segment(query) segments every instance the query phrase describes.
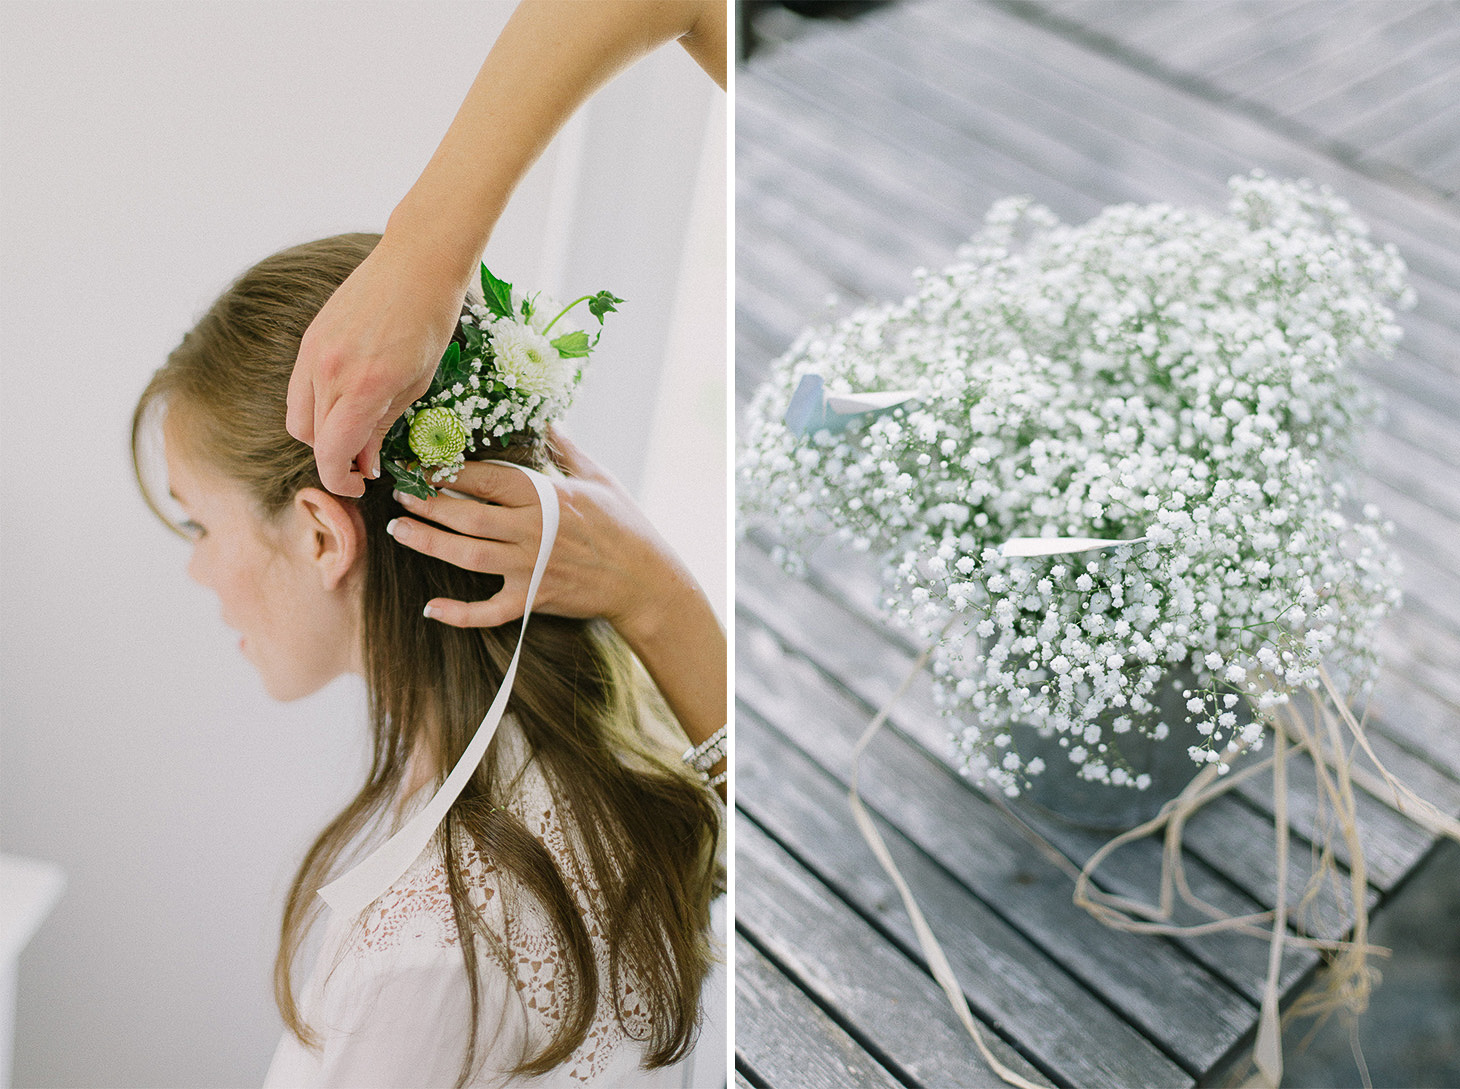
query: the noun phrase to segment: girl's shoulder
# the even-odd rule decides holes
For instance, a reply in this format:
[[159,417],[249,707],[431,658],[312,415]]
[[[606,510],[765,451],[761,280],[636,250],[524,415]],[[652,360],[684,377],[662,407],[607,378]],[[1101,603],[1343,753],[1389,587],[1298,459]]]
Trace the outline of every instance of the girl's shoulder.
[[[425,960],[459,948],[460,935],[441,843],[434,841],[399,879],[362,914],[349,944],[348,954],[358,960]],[[467,897],[462,907],[474,917],[474,924],[510,946],[526,936],[516,932],[529,928],[535,914],[531,905],[520,903],[510,880],[463,830],[454,836],[452,844],[459,882]],[[504,721],[499,743],[510,778],[509,808],[545,846],[558,864],[569,846],[550,790],[509,719]]]
[[[445,861],[440,848],[434,845],[424,851],[409,869],[365,911],[356,925],[346,955],[357,962],[425,962],[449,954],[459,962],[460,935],[453,906]],[[500,934],[503,919],[501,877],[496,867],[464,837],[456,843],[456,853],[469,905],[487,927]]]
[[[452,950],[459,961],[460,935],[442,845],[434,840],[405,873],[357,919],[345,954],[358,962],[394,960],[423,961]],[[577,886],[583,881],[574,822],[557,804],[552,790],[511,717],[504,719],[495,743],[507,798],[504,804],[545,848],[593,925],[594,898]],[[536,961],[555,943],[547,920],[532,897],[521,894],[508,872],[500,870],[465,831],[458,831],[452,842],[458,880],[466,898],[461,907],[471,918],[473,930],[491,935],[498,949],[531,950]],[[428,795],[414,800],[423,805]]]
[[[601,894],[584,873],[579,856],[580,832],[570,814],[557,805],[551,787],[515,730],[505,733],[501,766],[509,775],[508,807],[550,854],[576,903],[592,944],[600,984],[597,1008],[587,1036],[556,1074],[569,1086],[636,1069],[649,1026],[632,979],[622,977],[617,995],[603,983],[614,978],[609,962]],[[527,1039],[541,1041],[551,1034],[563,1013],[563,996],[578,983],[568,977],[553,924],[534,897],[520,890],[508,873],[499,870],[464,832],[452,841],[467,907],[474,915],[477,972],[494,975],[493,987],[518,997]],[[461,940],[441,846],[434,844],[358,920],[342,954],[354,975],[374,978],[403,971],[464,978]]]

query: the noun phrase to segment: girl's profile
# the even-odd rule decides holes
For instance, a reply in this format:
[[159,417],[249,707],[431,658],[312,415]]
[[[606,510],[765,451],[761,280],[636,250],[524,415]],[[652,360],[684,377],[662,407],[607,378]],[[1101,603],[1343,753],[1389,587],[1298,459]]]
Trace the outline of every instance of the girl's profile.
[[[277,700],[299,699],[346,672],[361,675],[367,688],[371,759],[365,783],[307,850],[286,898],[274,990],[286,1027],[267,1085],[475,1085],[679,1084],[674,1068],[695,1046],[702,986],[710,968],[709,909],[719,878],[720,804],[680,754],[669,716],[622,640],[605,621],[540,615],[486,629],[453,627],[422,616],[422,603],[434,598],[487,601],[503,582],[399,545],[388,529],[404,512],[389,478],[369,480],[360,498],[340,497],[322,487],[312,450],[285,430],[287,391],[300,340],[322,305],[377,244],[378,236],[357,233],[296,246],[259,262],[223,294],[153,376],[133,413],[133,453],[148,505],[193,542],[188,574],[218,595],[223,620],[240,633],[240,648]],[[359,914],[330,912],[316,895],[422,809],[467,750],[508,671],[520,635],[521,652],[502,723],[423,853]],[[548,435],[529,431],[478,454],[551,473]],[[145,445],[160,436],[165,453],[166,485],[146,469]],[[168,491],[184,517],[169,515]]]

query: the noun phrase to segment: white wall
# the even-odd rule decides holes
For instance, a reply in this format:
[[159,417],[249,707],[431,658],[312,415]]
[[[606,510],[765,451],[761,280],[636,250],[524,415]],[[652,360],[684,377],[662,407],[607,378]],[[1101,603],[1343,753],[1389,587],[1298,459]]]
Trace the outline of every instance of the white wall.
[[[143,509],[129,471],[126,434],[131,405],[149,375],[218,290],[251,262],[286,245],[346,229],[378,229],[429,156],[508,13],[496,3],[0,3],[0,457],[4,464],[0,535],[0,798],[5,850],[59,861],[69,872],[69,891],[22,960],[15,1080],[19,1086],[243,1086],[260,1080],[279,1031],[268,984],[282,891],[306,841],[348,793],[362,766],[361,692],[345,681],[293,706],[269,703],[206,592],[184,579],[185,551]],[[724,404],[724,99],[685,55],[671,46],[619,78],[584,114],[576,155],[550,151],[517,195],[486,256],[499,275],[561,293],[609,288],[629,301],[609,325],[569,433],[633,487],[661,479],[643,464],[650,451],[691,447],[704,480],[649,487],[655,514],[721,603],[725,597],[723,434]],[[708,263],[687,237],[719,248]]]

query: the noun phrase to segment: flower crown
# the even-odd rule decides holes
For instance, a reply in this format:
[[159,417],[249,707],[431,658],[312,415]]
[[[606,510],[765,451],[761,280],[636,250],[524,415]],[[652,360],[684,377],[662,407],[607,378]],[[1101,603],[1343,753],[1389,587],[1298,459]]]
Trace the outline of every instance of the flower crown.
[[514,297],[512,285],[494,276],[483,263],[480,270],[484,303],[468,303],[460,321],[462,339],[448,345],[426,394],[414,402],[388,432],[382,446],[382,461],[395,479],[397,490],[422,498],[434,497],[439,480],[453,480],[464,464],[466,454],[497,439],[504,448],[510,435],[526,431],[543,432],[551,421],[568,408],[583,372],[582,364],[599,340],[579,328],[549,339],[548,333],[581,302],[599,322],[623,300],[606,291],[580,297],[545,321],[538,294]]

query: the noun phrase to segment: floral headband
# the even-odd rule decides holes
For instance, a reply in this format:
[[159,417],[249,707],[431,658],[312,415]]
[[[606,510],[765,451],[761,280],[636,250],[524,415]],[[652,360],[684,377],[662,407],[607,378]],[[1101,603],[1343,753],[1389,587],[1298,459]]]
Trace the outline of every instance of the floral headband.
[[546,319],[539,295],[514,297],[512,285],[497,278],[482,264],[481,281],[484,302],[467,304],[461,320],[462,342],[454,340],[446,350],[426,394],[412,404],[386,435],[381,457],[402,492],[422,498],[434,497],[438,481],[453,480],[464,464],[467,453],[498,440],[503,447],[511,435],[526,431],[539,432],[569,407],[583,372],[582,362],[596,345],[601,331],[591,338],[579,328],[549,339],[548,333],[577,305],[584,302],[599,323],[623,301],[606,290],[583,296]]

